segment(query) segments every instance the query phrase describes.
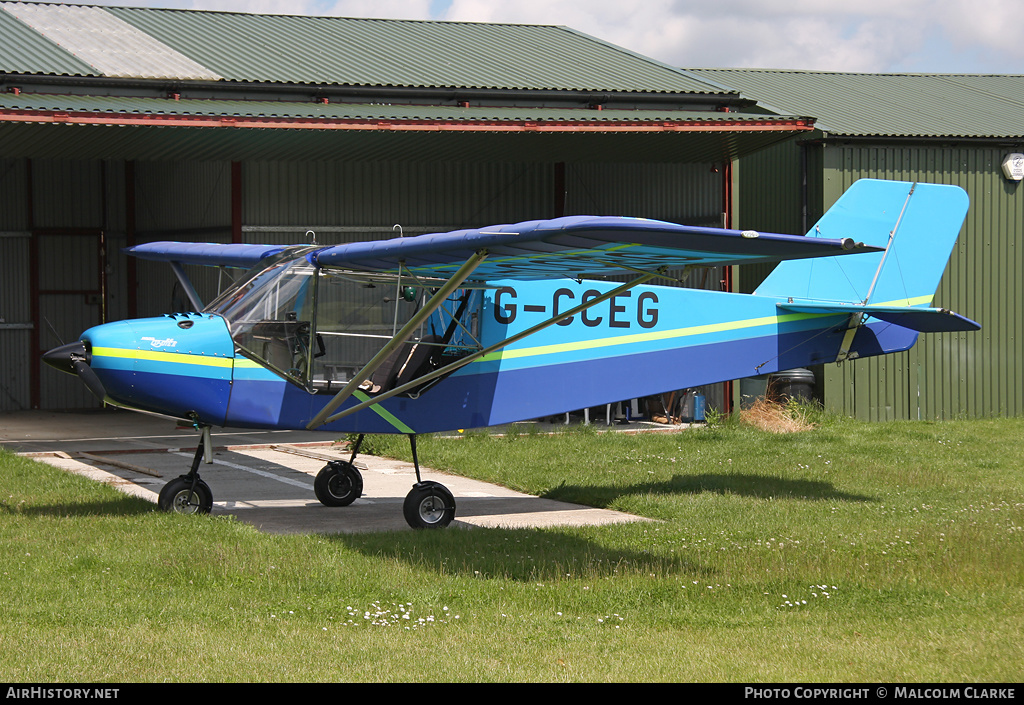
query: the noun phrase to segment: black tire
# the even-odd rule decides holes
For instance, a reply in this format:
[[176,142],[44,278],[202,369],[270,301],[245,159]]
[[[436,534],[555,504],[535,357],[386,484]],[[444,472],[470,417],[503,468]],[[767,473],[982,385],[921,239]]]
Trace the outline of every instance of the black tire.
[[453,495],[447,488],[437,482],[426,481],[415,484],[404,501],[403,512],[407,523],[414,529],[430,529],[443,528],[449,525],[455,517],[456,505]]
[[182,514],[209,514],[212,508],[213,502],[212,492],[208,485],[201,479],[196,482],[194,489],[190,492],[192,485],[192,480],[186,476],[179,476],[166,484],[159,494],[158,506],[162,510]]
[[332,461],[319,472],[314,481],[314,489],[317,499],[326,506],[347,506],[360,497],[363,489],[363,480],[359,471],[350,463],[346,461]]

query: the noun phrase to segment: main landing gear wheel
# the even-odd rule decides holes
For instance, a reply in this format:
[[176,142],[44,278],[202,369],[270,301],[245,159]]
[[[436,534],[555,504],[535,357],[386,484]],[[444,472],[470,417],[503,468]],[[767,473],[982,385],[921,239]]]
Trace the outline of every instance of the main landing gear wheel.
[[314,489],[317,499],[326,506],[346,506],[350,504],[361,496],[363,487],[363,481],[360,473],[351,462],[341,461],[331,461],[317,475],[314,482]]
[[426,481],[415,484],[404,501],[403,510],[406,521],[413,529],[436,528],[442,528],[448,526],[454,518],[456,509],[454,497],[449,490],[439,483],[432,481]]
[[161,510],[182,514],[209,514],[212,508],[213,502],[212,492],[209,486],[201,479],[197,479],[194,486],[191,478],[183,475],[168,482],[161,491],[159,495],[158,505]]

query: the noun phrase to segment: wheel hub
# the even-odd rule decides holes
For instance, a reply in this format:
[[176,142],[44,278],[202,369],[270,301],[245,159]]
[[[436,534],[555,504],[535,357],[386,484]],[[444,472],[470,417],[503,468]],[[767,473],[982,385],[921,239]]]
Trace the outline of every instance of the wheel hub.
[[328,484],[329,490],[336,498],[344,498],[352,492],[352,484],[348,477],[340,473],[332,477]]
[[425,497],[420,505],[419,512],[424,521],[432,524],[436,523],[442,519],[444,515],[446,507],[442,498],[434,496]]
[[188,490],[183,490],[175,495],[173,502],[174,511],[178,513],[189,514],[195,513],[198,508],[198,498],[195,494]]

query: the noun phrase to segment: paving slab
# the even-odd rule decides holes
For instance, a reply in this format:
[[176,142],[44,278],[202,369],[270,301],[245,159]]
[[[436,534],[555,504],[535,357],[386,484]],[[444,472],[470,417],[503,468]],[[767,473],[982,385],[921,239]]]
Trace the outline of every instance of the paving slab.
[[[73,452],[90,451],[163,449],[180,446],[195,448],[198,442],[198,433],[190,425],[181,425],[168,418],[116,409],[105,409],[96,411],[76,412],[32,411],[0,413],[0,445],[16,452],[37,452],[56,451]],[[214,430],[215,442],[220,445],[262,444],[276,442],[322,442],[336,439],[336,435],[312,431],[287,431],[226,428]]]
[[[326,507],[315,500],[313,478],[329,459],[348,459],[351,452],[328,433],[214,428],[212,464],[202,464],[199,472],[214,494],[213,515],[229,515],[269,533],[350,533],[410,529],[402,514],[402,503],[416,479],[412,463],[363,455],[356,460],[364,481],[364,495],[348,507]],[[77,414],[49,412],[0,413],[0,445],[55,466],[111,485],[122,491],[155,503],[163,484],[189,470],[199,437],[194,428],[177,426],[173,420],[116,411]],[[455,496],[457,511],[452,527],[496,527],[521,528],[596,525],[648,520],[641,517],[536,497],[484,482],[442,473],[421,466],[421,479],[442,482]]]

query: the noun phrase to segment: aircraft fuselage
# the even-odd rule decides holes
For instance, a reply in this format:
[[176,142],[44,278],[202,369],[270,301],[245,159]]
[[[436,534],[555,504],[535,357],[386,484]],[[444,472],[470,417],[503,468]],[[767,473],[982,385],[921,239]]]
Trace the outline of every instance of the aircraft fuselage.
[[[785,313],[777,308],[778,299],[720,292],[643,285],[547,327],[525,339],[463,367],[413,397],[401,395],[322,427],[335,432],[418,433],[500,424],[836,359],[843,338],[844,316]],[[291,377],[233,340],[228,319],[216,313],[170,315],[107,324],[87,330],[82,337],[91,347],[91,363],[112,402],[218,426],[303,429],[341,386],[315,377],[304,380]],[[461,318],[477,327],[478,343],[483,348],[599,295],[615,286],[605,282],[515,282],[495,282],[475,295],[480,301]],[[862,354],[876,354],[910,346],[917,334],[897,328],[881,339],[866,329],[858,341]],[[349,406],[369,398],[362,390],[350,399]]]

